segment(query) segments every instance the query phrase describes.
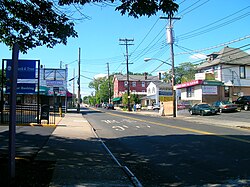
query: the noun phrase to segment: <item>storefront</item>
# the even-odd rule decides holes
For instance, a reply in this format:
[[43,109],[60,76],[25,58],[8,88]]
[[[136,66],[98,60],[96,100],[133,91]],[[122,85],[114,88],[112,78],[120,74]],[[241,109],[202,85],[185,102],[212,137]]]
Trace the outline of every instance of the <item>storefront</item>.
[[181,91],[181,96],[180,100],[183,101],[189,101],[193,104],[202,102],[211,103],[212,103],[218,100],[223,100],[222,93],[223,88],[224,90],[223,84],[221,81],[217,81],[213,80],[214,81],[204,80],[195,80],[185,83],[176,85],[175,88]]

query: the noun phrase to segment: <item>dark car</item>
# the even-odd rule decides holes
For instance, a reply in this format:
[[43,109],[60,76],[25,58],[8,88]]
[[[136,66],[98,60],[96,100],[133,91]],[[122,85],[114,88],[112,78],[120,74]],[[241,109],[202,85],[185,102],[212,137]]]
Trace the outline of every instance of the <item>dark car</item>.
[[106,109],[109,109],[114,110],[114,105],[112,104],[107,104]]
[[198,114],[202,116],[207,115],[213,115],[217,113],[217,110],[208,104],[206,103],[199,103],[201,104],[196,104],[189,108],[189,112],[191,115]]
[[248,110],[250,109],[250,96],[243,96],[239,97],[236,101],[233,101],[233,103],[239,105],[237,106],[241,107],[241,109]]
[[238,107],[237,105],[232,103],[233,102],[227,101],[217,101],[212,104],[212,105],[217,111],[221,113],[224,112],[233,112],[237,111]]

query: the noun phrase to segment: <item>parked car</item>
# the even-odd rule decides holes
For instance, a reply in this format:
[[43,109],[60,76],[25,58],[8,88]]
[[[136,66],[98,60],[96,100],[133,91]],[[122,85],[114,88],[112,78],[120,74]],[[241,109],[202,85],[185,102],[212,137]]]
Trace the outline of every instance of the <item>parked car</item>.
[[109,109],[114,110],[114,105],[112,104],[107,104],[106,109]]
[[232,103],[233,102],[227,101],[217,101],[212,104],[212,105],[217,111],[218,112],[222,113],[223,112],[233,112],[237,111],[238,107],[237,105]]
[[237,106],[241,107],[241,109],[248,110],[250,109],[250,96],[243,96],[239,97],[236,101],[233,101],[233,103],[239,105]]
[[151,105],[147,106],[147,110],[160,110],[160,106],[157,104],[153,104],[155,105]]
[[199,103],[201,104],[196,104],[189,108],[189,112],[191,115],[198,114],[202,116],[207,115],[215,115],[217,112],[217,110],[213,107],[210,105],[206,103]]

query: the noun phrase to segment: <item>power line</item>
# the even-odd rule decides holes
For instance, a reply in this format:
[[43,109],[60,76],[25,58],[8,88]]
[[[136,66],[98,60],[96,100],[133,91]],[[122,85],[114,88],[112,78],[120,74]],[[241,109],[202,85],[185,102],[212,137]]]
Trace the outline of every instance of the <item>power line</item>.
[[[222,27],[233,23],[234,22],[239,21],[239,20],[244,18],[250,15],[250,13],[248,12],[231,19],[227,21],[223,22],[219,24],[218,23],[224,20],[225,20],[230,17],[234,16],[239,13],[245,10],[250,7],[249,5],[248,7],[247,7],[236,12],[230,15],[218,20],[200,28],[194,30],[178,36],[177,37],[178,40],[184,40],[192,38],[209,32],[213,31]],[[214,25],[213,27],[208,27],[211,26]],[[215,25],[216,24],[218,25]],[[205,30],[202,30],[203,29]],[[202,31],[199,31],[200,30]]]
[[250,38],[250,35],[249,35],[242,37],[231,41],[220,44],[210,47],[196,50],[190,50],[190,52],[183,52],[181,53],[175,54],[175,56],[179,55],[188,54],[191,52],[196,53],[197,53],[201,52],[206,51],[217,48],[224,46],[226,46],[230,44],[235,43],[240,41],[245,40]]

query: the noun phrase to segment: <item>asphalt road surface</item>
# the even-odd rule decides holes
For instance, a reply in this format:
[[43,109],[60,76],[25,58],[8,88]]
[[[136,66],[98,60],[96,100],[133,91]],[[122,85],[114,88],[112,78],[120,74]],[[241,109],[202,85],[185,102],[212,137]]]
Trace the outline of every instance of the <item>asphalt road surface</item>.
[[102,109],[99,111],[91,109],[86,109],[83,113],[84,116],[90,123],[96,131],[98,135],[122,165],[128,167],[134,174],[143,186],[206,186],[215,185],[250,186],[250,131],[203,124],[190,121],[185,121],[177,119],[137,115],[132,113],[127,113]]

